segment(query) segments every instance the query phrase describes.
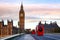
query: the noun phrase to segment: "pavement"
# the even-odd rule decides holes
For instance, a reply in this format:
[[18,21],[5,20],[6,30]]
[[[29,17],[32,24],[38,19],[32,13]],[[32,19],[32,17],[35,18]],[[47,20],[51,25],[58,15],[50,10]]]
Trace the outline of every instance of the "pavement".
[[29,34],[25,34],[21,36],[18,36],[14,38],[13,38],[7,40],[60,40],[60,33],[58,34],[44,34],[44,36],[40,36]]
[[15,37],[23,34],[22,32],[21,34],[19,34],[9,35],[5,37],[1,37],[0,40],[4,40]]

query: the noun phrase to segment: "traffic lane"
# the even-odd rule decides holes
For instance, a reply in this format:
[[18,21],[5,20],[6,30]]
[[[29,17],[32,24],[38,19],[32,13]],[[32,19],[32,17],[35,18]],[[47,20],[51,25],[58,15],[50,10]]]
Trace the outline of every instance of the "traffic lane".
[[30,34],[26,34],[21,36],[19,36],[8,40],[35,40]]
[[29,34],[25,34],[27,35],[22,36],[19,40],[36,40]]
[[54,35],[56,34],[45,34],[45,37],[48,37],[53,39],[60,40],[60,34],[58,35],[59,34]]
[[47,35],[42,36],[32,35],[36,40],[58,40],[54,38],[51,38],[49,35],[45,36]]
[[53,37],[56,38],[60,39],[60,33],[59,35],[57,34],[47,34],[44,36],[47,36],[48,35]]

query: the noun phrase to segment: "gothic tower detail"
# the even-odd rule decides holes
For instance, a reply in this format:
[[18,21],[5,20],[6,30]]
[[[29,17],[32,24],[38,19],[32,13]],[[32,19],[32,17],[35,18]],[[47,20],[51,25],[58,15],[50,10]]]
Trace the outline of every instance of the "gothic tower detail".
[[8,28],[7,26],[8,32],[7,34],[9,35],[12,35],[12,31],[13,25],[13,20],[9,20],[11,21],[8,20]]
[[19,13],[19,24],[20,32],[24,32],[24,26],[25,14],[23,7],[23,4],[21,4],[21,7]]

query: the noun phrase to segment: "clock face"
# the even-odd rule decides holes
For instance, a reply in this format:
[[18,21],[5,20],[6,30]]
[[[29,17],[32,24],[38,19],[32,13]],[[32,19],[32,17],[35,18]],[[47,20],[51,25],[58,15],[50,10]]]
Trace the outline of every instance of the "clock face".
[[22,12],[20,15],[21,16],[23,16]]

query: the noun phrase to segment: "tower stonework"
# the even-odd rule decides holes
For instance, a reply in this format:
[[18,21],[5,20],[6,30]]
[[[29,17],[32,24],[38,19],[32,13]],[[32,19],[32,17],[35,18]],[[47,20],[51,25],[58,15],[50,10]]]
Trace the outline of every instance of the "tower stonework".
[[2,21],[0,21],[0,38],[2,35]]
[[[4,23],[3,19],[0,23],[0,30],[1,34],[0,32],[0,37],[4,36],[3,28],[4,24]],[[4,30],[5,30],[5,29],[4,28]]]
[[25,18],[25,13],[23,8],[23,4],[21,4],[21,7],[19,13],[19,24],[20,32],[24,32],[24,24],[25,20],[24,22]]
[[12,31],[13,25],[13,20],[9,21],[8,19],[8,28],[7,26],[8,32],[7,33],[8,35],[12,35]]

